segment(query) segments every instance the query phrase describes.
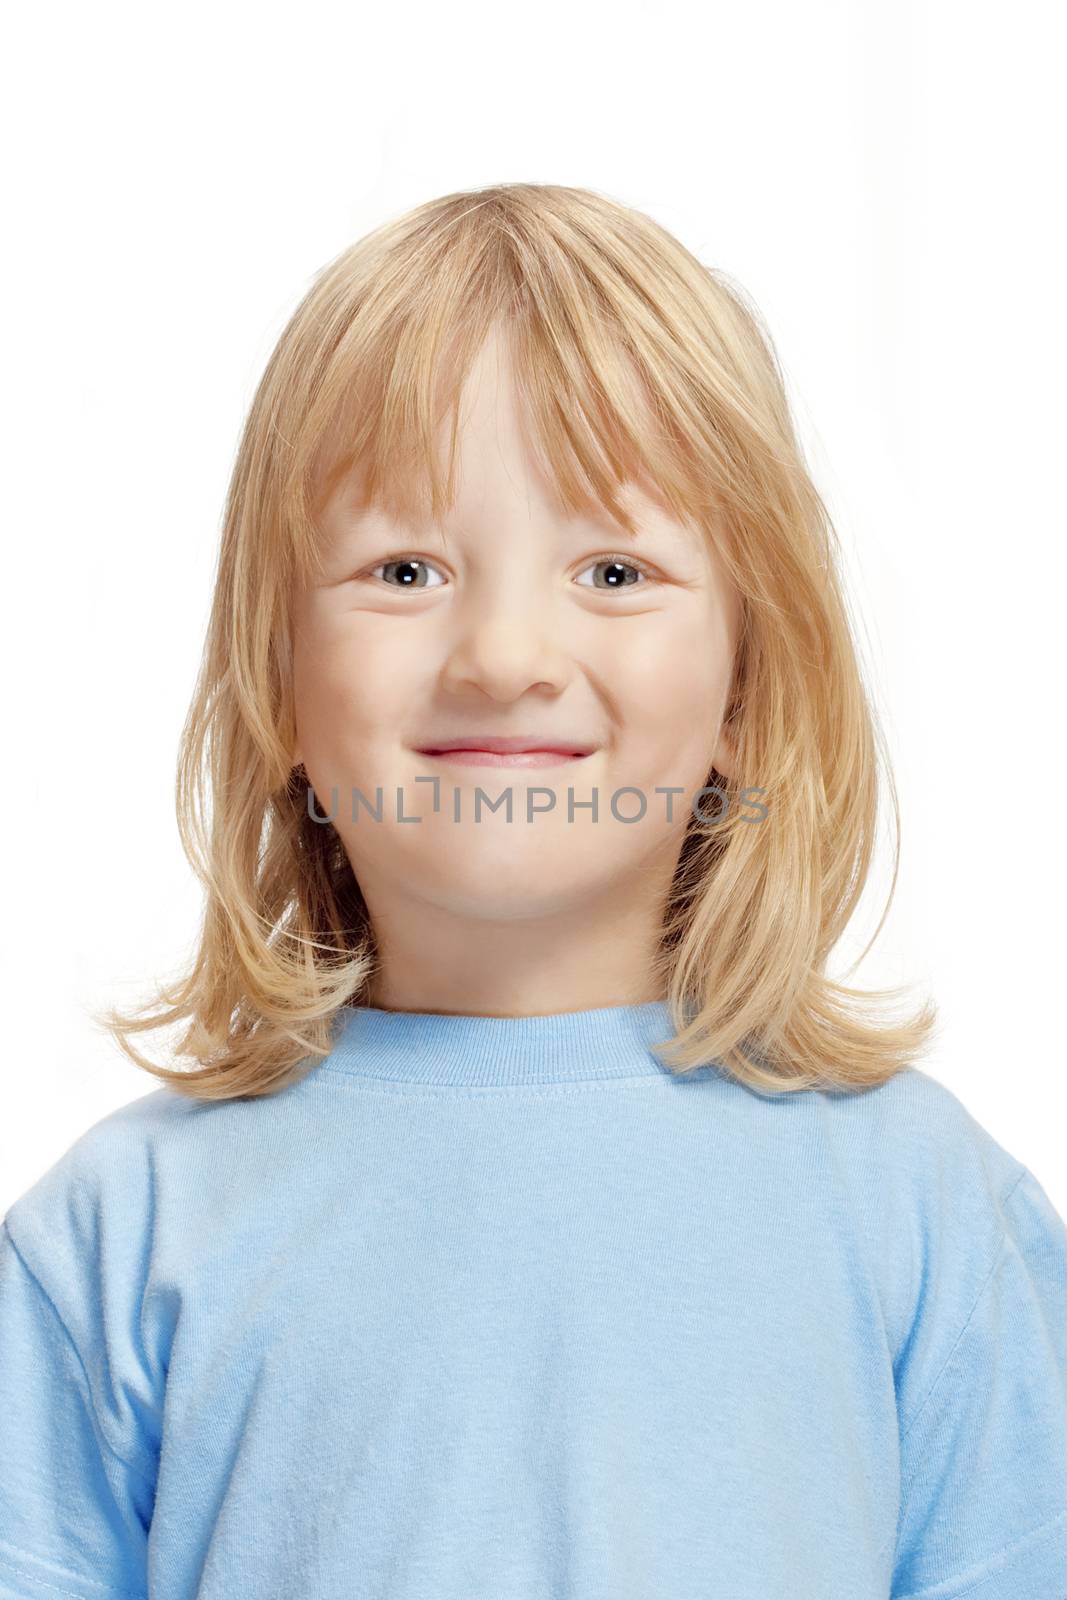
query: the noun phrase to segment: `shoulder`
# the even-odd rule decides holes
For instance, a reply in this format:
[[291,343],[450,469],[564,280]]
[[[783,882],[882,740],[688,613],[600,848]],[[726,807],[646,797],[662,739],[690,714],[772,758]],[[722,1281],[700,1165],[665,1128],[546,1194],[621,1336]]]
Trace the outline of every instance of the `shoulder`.
[[813,1098],[830,1164],[844,1189],[882,1299],[888,1344],[902,1385],[909,1373],[919,1385],[964,1325],[1001,1252],[1021,1197],[1037,1182],[1026,1166],[983,1126],[958,1094],[927,1072],[911,1066],[877,1088],[857,1095],[819,1094]]
[[908,1164],[907,1205],[900,1208],[911,1267],[892,1367],[899,1415],[901,1497],[893,1592],[970,1593],[996,1572],[1013,1594],[1044,1593],[1043,1582],[1067,1560],[1063,1486],[1067,1479],[1067,1227],[1036,1175],[985,1129],[955,1094],[925,1074],[912,1073],[893,1123],[892,1146]]
[[300,1078],[269,1095],[217,1100],[198,1099],[163,1086],[115,1109],[88,1127],[8,1209],[4,1221],[12,1243],[42,1285],[83,1303],[93,1280],[108,1276],[134,1291],[143,1284],[151,1265],[162,1266],[197,1238],[209,1238],[241,1208],[261,1210],[263,1189],[276,1180],[278,1167],[294,1156],[293,1119],[305,1116],[310,1092]]
[[0,1340],[13,1377],[30,1394],[40,1387],[39,1407],[60,1410],[70,1396],[71,1415],[62,1421],[72,1452],[80,1447],[78,1428],[88,1416],[119,1462],[132,1465],[147,1484],[153,1474],[166,1358],[165,1341],[154,1338],[142,1314],[155,1248],[161,1153],[180,1140],[195,1121],[196,1103],[162,1088],[118,1108],[88,1127],[8,1209],[0,1226]]
[[179,1130],[194,1105],[166,1089],[154,1091],[112,1111],[83,1132],[6,1211],[3,1229],[20,1258],[74,1334],[88,1309],[101,1295],[101,1282],[108,1268],[127,1269],[143,1257],[156,1150]]
[[1011,1189],[1026,1169],[977,1119],[963,1100],[943,1082],[917,1067],[908,1067],[875,1089],[852,1095],[818,1094],[819,1115],[840,1159],[854,1168],[857,1176],[877,1183],[882,1192],[898,1199],[909,1197],[920,1219],[940,1212],[951,1197],[953,1216],[974,1222]]
[[88,1127],[8,1209],[2,1221],[10,1242],[73,1332],[89,1306],[122,1285],[123,1294],[136,1296],[144,1287],[158,1245],[180,1239],[190,1218],[211,1205],[213,1193],[225,1192],[230,1153],[255,1146],[253,1130],[276,1113],[261,1100],[199,1101],[164,1086],[121,1106]]
[[127,1199],[150,1178],[154,1157],[160,1148],[180,1137],[199,1108],[191,1101],[167,1089],[159,1089],[119,1107],[88,1127],[9,1208],[5,1220],[16,1242],[31,1244],[37,1235],[43,1239],[62,1220],[84,1226],[106,1206]]
[[251,1154],[302,1091],[299,1081],[270,1095],[218,1100],[197,1099],[166,1087],[147,1093],[108,1113],[85,1130],[23,1195],[11,1205],[6,1217],[15,1229],[26,1229],[68,1210],[83,1214],[101,1207],[118,1206],[128,1213],[133,1195],[188,1189],[191,1200],[196,1198],[196,1171],[221,1180],[220,1166],[230,1155]]

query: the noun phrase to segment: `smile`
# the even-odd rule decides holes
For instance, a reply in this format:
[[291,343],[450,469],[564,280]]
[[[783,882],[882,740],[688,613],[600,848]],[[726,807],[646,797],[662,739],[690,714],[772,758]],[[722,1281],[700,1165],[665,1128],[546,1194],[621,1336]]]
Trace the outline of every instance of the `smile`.
[[420,749],[417,753],[430,759],[457,765],[496,767],[540,768],[574,763],[587,758],[587,753],[548,748],[502,751],[477,748]]

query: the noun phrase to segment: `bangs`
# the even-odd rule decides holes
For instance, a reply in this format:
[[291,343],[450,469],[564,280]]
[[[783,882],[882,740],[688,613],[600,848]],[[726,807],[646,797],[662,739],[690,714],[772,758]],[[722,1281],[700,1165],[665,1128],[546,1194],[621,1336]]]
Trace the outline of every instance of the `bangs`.
[[446,222],[438,215],[423,240],[409,238],[393,263],[377,262],[377,280],[366,295],[354,295],[346,323],[326,361],[318,394],[295,431],[303,440],[301,468],[309,493],[312,524],[345,478],[362,506],[380,509],[398,522],[439,521],[455,505],[461,401],[472,368],[486,341],[497,336],[514,381],[526,438],[561,508],[571,516],[601,513],[633,535],[637,528],[619,493],[634,483],[683,523],[705,523],[715,501],[708,470],[708,446],[679,357],[633,283],[612,258],[561,217],[531,233],[512,208],[473,228],[479,205]]

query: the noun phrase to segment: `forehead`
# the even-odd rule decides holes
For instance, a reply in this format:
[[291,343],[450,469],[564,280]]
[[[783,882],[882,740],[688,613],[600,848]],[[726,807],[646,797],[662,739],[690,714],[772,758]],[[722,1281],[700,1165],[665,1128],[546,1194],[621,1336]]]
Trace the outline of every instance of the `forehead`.
[[[497,366],[483,353],[458,394],[455,416],[454,494],[437,519],[432,519],[425,497],[402,497],[386,492],[370,497],[367,469],[357,462],[341,474],[331,504],[351,516],[373,517],[382,522],[438,521],[443,525],[476,523],[484,516],[494,516],[502,507],[523,506],[532,517],[557,523],[592,523],[628,533],[625,522],[589,488],[583,504],[569,507],[553,463],[538,436],[531,413],[505,355]],[[636,522],[674,520],[671,508],[652,477],[634,460],[616,459],[615,505]],[[433,444],[440,482],[448,480],[453,423],[452,413],[439,418]]]
[[320,528],[330,544],[353,536],[381,534],[450,539],[485,539],[503,533],[537,533],[556,538],[615,542],[621,547],[635,546],[638,541],[679,541],[704,543],[695,527],[677,521],[661,496],[634,483],[622,484],[616,496],[630,519],[629,527],[604,505],[572,512],[555,493],[538,496],[504,482],[476,490],[474,484],[462,481],[453,503],[435,518],[427,506],[407,512],[367,500],[358,481],[342,483],[320,518]]
[[507,454],[487,459],[478,455],[479,446],[468,441],[460,458],[455,499],[435,517],[427,505],[403,507],[368,498],[364,475],[355,469],[343,477],[323,511],[319,524],[328,535],[393,533],[481,538],[495,530],[524,527],[563,536],[602,538],[631,544],[643,537],[671,537],[691,542],[701,538],[693,524],[679,521],[655,485],[647,480],[625,480],[616,490],[618,504],[630,519],[629,526],[609,507],[594,501],[576,511],[567,507],[554,483],[535,461],[524,458],[524,471],[513,472]]
[[[575,522],[631,536],[644,521],[688,527],[694,514],[684,493],[679,500],[675,429],[671,438],[630,356],[618,350],[591,385],[579,373],[568,387],[560,368],[521,340],[513,329],[494,325],[467,358],[444,351],[429,375],[395,374],[387,391],[378,393],[364,374],[351,377],[344,399],[316,455],[312,479],[317,485],[314,519],[374,517],[378,524],[443,528],[492,518],[522,503],[537,520],[557,525]],[[655,481],[659,462],[673,482],[674,508]]]

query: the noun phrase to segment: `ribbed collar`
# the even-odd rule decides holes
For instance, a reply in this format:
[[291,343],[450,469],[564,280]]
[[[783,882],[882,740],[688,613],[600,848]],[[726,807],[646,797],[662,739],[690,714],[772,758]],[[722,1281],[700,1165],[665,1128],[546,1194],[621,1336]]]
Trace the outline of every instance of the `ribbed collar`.
[[650,1053],[650,1046],[674,1037],[668,1004],[663,1000],[634,1005],[613,1006],[559,1013],[509,1017],[456,1013],[392,1011],[371,1007],[344,1007],[335,1045],[326,1063],[331,1069],[366,1078],[413,1083],[487,1085],[562,1083],[668,1074],[669,1069]]

